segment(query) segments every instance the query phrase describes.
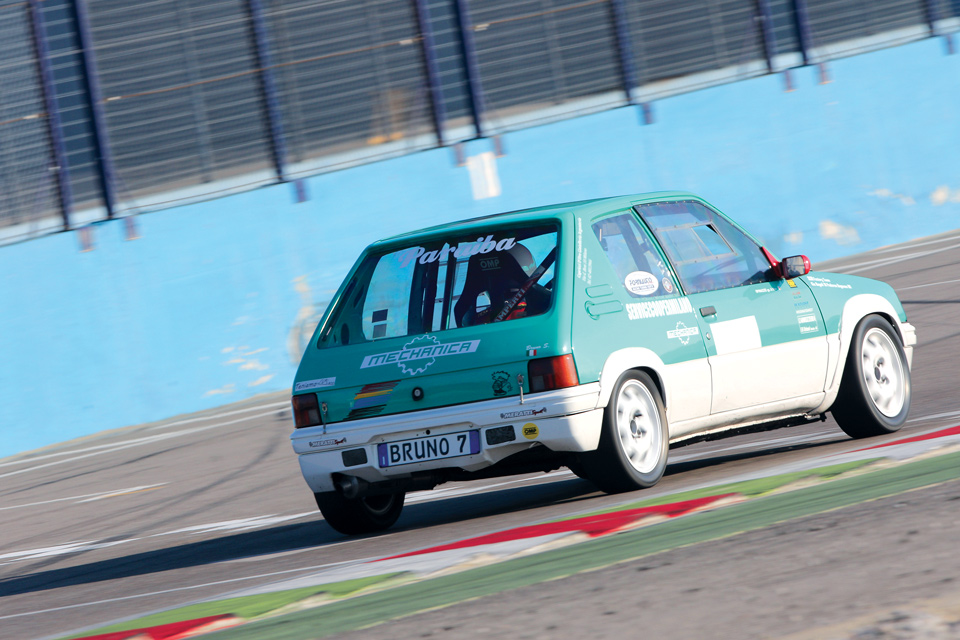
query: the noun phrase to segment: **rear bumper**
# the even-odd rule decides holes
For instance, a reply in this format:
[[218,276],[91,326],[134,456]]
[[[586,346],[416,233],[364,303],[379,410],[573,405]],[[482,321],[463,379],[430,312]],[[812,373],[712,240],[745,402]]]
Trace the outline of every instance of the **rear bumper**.
[[[596,408],[599,396],[599,382],[555,391],[526,395],[523,404],[515,397],[334,424],[326,428],[316,427],[297,429],[290,437],[304,477],[312,492],[334,491],[333,474],[351,475],[371,483],[407,478],[414,472],[455,467],[469,471],[480,471],[515,453],[537,446],[544,446],[553,451],[582,452],[596,450],[599,441],[603,410]],[[481,448],[477,454],[382,468],[378,464],[377,445],[382,443],[479,429]],[[485,433],[490,429],[513,425],[515,437],[512,441],[489,444]],[[367,462],[345,466],[343,452],[364,449]]]

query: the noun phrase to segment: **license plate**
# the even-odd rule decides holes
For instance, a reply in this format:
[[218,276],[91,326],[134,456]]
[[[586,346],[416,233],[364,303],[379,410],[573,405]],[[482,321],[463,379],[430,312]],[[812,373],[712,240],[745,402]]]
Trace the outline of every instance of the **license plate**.
[[395,466],[475,454],[480,452],[480,439],[478,430],[467,431],[384,443],[378,445],[378,458],[380,467]]

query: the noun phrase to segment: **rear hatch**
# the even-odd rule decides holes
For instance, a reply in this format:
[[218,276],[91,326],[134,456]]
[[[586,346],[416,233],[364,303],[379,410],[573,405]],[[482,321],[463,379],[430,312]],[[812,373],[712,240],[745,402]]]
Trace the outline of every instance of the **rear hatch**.
[[569,353],[569,316],[558,301],[563,285],[559,221],[539,221],[509,226],[434,231],[428,236],[415,236],[370,250],[362,257],[304,355],[294,384],[294,394],[313,392],[327,408],[327,424],[514,396],[528,391],[527,364],[530,359]]

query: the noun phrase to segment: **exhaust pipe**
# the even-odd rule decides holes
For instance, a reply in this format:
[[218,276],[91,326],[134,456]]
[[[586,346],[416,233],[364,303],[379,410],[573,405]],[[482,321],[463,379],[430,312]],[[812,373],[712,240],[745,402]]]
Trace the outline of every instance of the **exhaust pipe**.
[[355,499],[366,493],[366,489],[369,483],[355,476],[345,475],[337,479],[336,486],[338,490],[345,499]]

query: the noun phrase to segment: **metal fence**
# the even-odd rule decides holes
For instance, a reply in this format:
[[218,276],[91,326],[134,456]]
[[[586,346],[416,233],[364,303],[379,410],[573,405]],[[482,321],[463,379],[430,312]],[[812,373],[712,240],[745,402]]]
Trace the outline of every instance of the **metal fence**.
[[936,35],[950,35],[960,24],[960,0],[144,0],[0,0],[0,239],[15,239],[257,186],[625,104],[645,102],[668,95]]

